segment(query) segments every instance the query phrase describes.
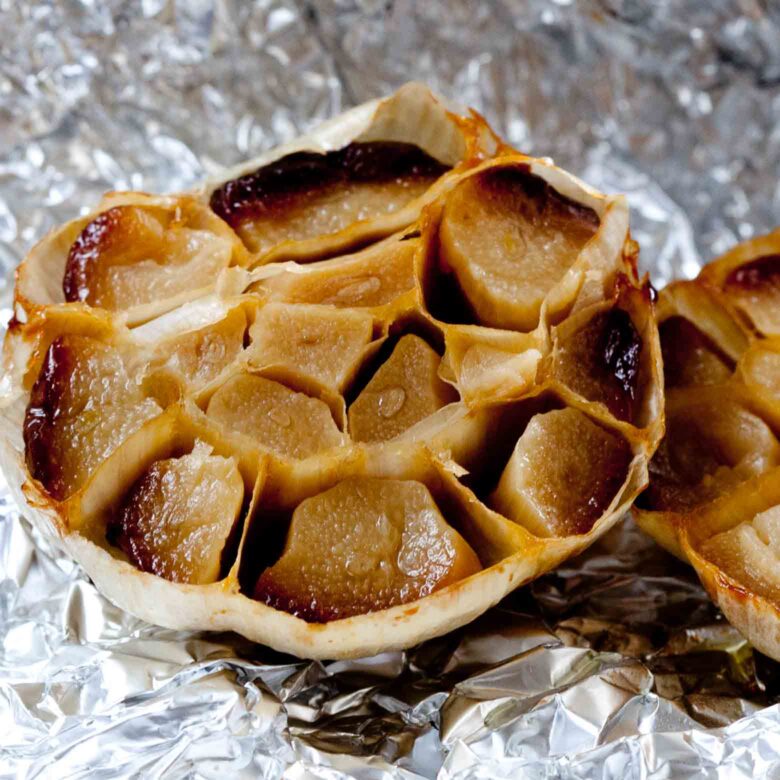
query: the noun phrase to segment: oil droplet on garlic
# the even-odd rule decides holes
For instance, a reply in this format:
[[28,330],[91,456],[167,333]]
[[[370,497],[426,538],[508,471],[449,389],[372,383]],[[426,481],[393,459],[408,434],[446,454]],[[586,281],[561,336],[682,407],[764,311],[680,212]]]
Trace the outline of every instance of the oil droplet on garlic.
[[377,293],[381,287],[381,280],[375,276],[368,276],[366,277],[353,279],[349,281],[342,287],[338,291],[333,297],[340,300],[351,301],[358,301],[364,297]]
[[271,409],[268,413],[269,416],[275,423],[281,427],[286,428],[290,426],[292,421],[290,415],[283,409],[277,407]]
[[399,387],[390,387],[380,392],[378,399],[378,413],[381,417],[390,418],[397,414],[402,408],[406,399],[406,395],[405,390]]
[[352,554],[348,556],[346,561],[345,566],[349,574],[358,577],[369,575],[377,565],[375,556],[365,552],[358,554]]

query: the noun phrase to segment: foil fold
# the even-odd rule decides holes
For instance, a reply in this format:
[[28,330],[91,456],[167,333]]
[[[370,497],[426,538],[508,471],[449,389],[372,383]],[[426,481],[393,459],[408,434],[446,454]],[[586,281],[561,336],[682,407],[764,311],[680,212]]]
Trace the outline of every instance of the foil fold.
[[[15,33],[0,39],[0,316],[8,320],[14,267],[43,232],[85,210],[110,188],[175,191],[289,138],[354,103],[385,94],[412,78],[482,112],[518,149],[548,156],[602,190],[627,193],[642,265],[656,286],[696,274],[702,263],[740,240],[774,227],[780,208],[780,105],[779,12],[769,3],[618,0],[506,0],[488,3],[334,0],[319,2],[204,0],[189,3],[62,0],[24,5],[0,0],[0,26]],[[691,571],[626,522],[577,559],[513,595],[466,628],[407,651],[332,663],[299,661],[229,635],[169,631],[143,623],[108,603],[70,560],[20,518],[4,486],[0,486],[0,778],[97,777],[364,779],[759,777],[780,773],[780,665],[753,651],[714,608]]]

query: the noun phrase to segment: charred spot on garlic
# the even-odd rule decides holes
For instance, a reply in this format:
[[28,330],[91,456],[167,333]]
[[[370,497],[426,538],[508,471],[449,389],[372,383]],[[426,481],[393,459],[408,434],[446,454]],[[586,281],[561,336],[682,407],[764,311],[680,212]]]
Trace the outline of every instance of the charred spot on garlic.
[[375,142],[354,142],[340,149],[323,153],[295,152],[252,172],[224,184],[213,192],[210,199],[211,208],[237,231],[252,252],[262,252],[283,241],[309,239],[342,231],[351,223],[365,220],[398,210],[424,192],[433,182],[447,171],[448,167],[411,143]]
[[780,254],[774,254],[758,258],[736,268],[728,276],[726,280],[726,287],[736,290],[757,291],[766,288],[777,288],[780,284]]
[[203,205],[186,196],[162,203],[146,196],[128,197],[129,203],[114,206],[89,219],[70,247],[65,263],[62,287],[66,302],[80,302],[114,311],[131,311],[146,307],[154,314],[178,303],[209,288],[219,272],[232,264],[243,262],[243,250],[229,230]]

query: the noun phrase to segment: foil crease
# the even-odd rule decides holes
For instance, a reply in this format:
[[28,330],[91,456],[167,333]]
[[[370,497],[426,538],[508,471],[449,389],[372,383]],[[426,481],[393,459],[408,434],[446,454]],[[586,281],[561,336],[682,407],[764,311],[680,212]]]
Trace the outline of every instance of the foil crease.
[[[780,212],[780,9],[760,0],[585,0],[473,2],[226,0],[142,0],[138,3],[68,0],[28,3],[0,0],[0,158],[0,315],[8,319],[14,267],[44,231],[90,207],[106,189],[176,190],[285,140],[352,104],[389,92],[412,77],[481,112],[520,150],[551,157],[602,190],[627,193],[632,209],[632,231],[642,248],[641,263],[656,285],[695,274],[703,262],[742,239],[776,226]],[[229,635],[173,632],[143,623],[105,601],[77,567],[20,518],[4,486],[0,486],[0,778],[203,778],[368,779],[762,777],[780,774],[780,666],[752,650],[720,616],[689,569],[663,552],[628,520],[576,560],[505,600],[470,626],[402,653],[331,663],[298,661]]]

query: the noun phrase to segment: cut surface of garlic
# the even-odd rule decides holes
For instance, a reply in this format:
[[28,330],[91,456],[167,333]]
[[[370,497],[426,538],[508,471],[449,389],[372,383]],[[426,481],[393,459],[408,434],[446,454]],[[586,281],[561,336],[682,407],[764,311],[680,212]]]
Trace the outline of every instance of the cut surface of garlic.
[[413,601],[481,570],[480,561],[467,543],[444,519],[426,487],[418,482],[363,477],[344,480],[328,490],[303,501],[293,512],[286,544],[279,560],[261,575],[255,589],[255,598],[318,623]]

